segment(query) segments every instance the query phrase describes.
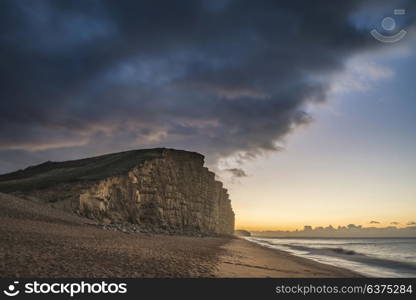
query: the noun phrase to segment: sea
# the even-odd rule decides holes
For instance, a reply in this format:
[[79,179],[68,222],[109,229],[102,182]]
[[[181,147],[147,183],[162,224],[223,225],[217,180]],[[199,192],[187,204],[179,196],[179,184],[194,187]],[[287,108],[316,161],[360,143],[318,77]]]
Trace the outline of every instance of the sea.
[[283,238],[245,237],[248,240],[270,248],[286,251],[294,255],[310,259],[318,262],[348,269],[368,277],[416,277],[416,238]]

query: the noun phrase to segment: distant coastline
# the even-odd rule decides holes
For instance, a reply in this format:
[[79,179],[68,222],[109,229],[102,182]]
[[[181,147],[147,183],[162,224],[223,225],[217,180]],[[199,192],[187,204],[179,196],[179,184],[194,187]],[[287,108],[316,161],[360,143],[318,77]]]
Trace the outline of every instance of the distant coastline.
[[291,237],[302,238],[416,238],[416,226],[410,226],[399,228],[394,226],[382,227],[363,227],[360,225],[349,224],[348,226],[338,226],[337,228],[330,226],[313,228],[310,226],[305,226],[303,230],[287,231],[250,231],[253,236],[274,237],[283,237],[287,238]]
[[381,236],[351,236],[331,236],[333,237],[327,236],[289,236],[267,235],[257,234],[257,232],[251,232],[251,236],[254,237],[275,238],[280,238],[295,239],[299,238],[306,239],[332,239],[336,238],[343,239],[355,239],[360,238],[375,239],[398,239],[396,238],[405,239],[416,239],[416,237],[412,237],[412,236],[408,237],[404,236],[399,236],[395,237],[389,236],[385,237]]

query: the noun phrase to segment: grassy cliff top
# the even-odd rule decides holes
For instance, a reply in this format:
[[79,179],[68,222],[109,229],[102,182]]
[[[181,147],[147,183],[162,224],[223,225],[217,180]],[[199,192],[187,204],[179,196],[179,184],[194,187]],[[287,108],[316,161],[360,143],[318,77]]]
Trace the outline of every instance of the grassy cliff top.
[[[46,188],[60,183],[90,180],[97,180],[127,172],[143,162],[151,159],[160,158],[167,149],[163,148],[136,150],[109,154],[90,158],[60,162],[52,162],[50,161],[11,173],[0,175],[0,192],[10,192]],[[171,151],[181,153],[186,153],[186,151],[168,149]]]

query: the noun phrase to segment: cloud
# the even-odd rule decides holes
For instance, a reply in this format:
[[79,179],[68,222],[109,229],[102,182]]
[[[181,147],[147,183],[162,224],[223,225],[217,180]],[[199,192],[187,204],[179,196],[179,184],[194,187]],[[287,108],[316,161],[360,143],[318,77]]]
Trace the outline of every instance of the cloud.
[[332,83],[329,90],[333,93],[348,93],[357,91],[364,92],[372,89],[377,81],[382,80],[389,79],[395,76],[394,72],[390,69],[384,66],[376,64],[373,62],[369,62],[375,57],[374,53],[370,55],[369,54],[358,57],[354,57],[346,62],[345,71],[344,71],[337,74],[332,77]]
[[416,225],[416,222],[414,221],[410,221],[412,222],[408,222],[407,225],[411,226]]
[[349,229],[361,229],[362,227],[362,225],[348,224],[347,227]]
[[[195,150],[207,155],[208,163],[215,164],[221,158],[243,154],[242,158],[256,156],[266,152],[280,150],[277,143],[298,127],[312,120],[303,110],[306,104],[325,101],[329,86],[329,80],[314,80],[315,76],[328,77],[343,70],[347,60],[358,53],[378,48],[382,45],[370,37],[367,28],[358,28],[350,16],[362,9],[363,1],[345,1],[341,3],[330,1],[226,1],[73,1],[69,4],[61,1],[4,1],[0,3],[0,42],[4,59],[0,71],[1,88],[0,93],[0,172],[22,167],[28,164],[51,159],[67,159],[135,148],[164,146]],[[388,73],[371,65],[365,69],[374,76],[386,77]],[[370,5],[383,5],[369,0]]]
[[239,178],[246,177],[247,177],[247,176],[246,172],[242,169],[238,168],[229,168],[231,169],[226,169],[224,170],[232,174],[232,176]]
[[394,221],[389,224],[393,225],[398,225],[401,223],[397,222]]
[[380,222],[376,221],[371,221],[368,223],[373,224],[380,224]]

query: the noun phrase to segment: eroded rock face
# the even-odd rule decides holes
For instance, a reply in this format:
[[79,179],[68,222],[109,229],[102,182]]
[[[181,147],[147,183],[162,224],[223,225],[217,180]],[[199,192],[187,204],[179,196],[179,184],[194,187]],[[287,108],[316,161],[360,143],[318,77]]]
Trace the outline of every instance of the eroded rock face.
[[179,233],[191,232],[209,234],[224,234],[231,235],[234,231],[234,215],[229,197],[221,182],[215,180],[215,174],[211,172],[204,166],[204,156],[191,152],[164,149],[159,157],[154,158],[143,161],[124,173],[98,180],[69,183],[61,183],[44,189],[27,191],[24,194],[40,198],[66,210],[71,210],[88,217],[108,222],[128,222]]

